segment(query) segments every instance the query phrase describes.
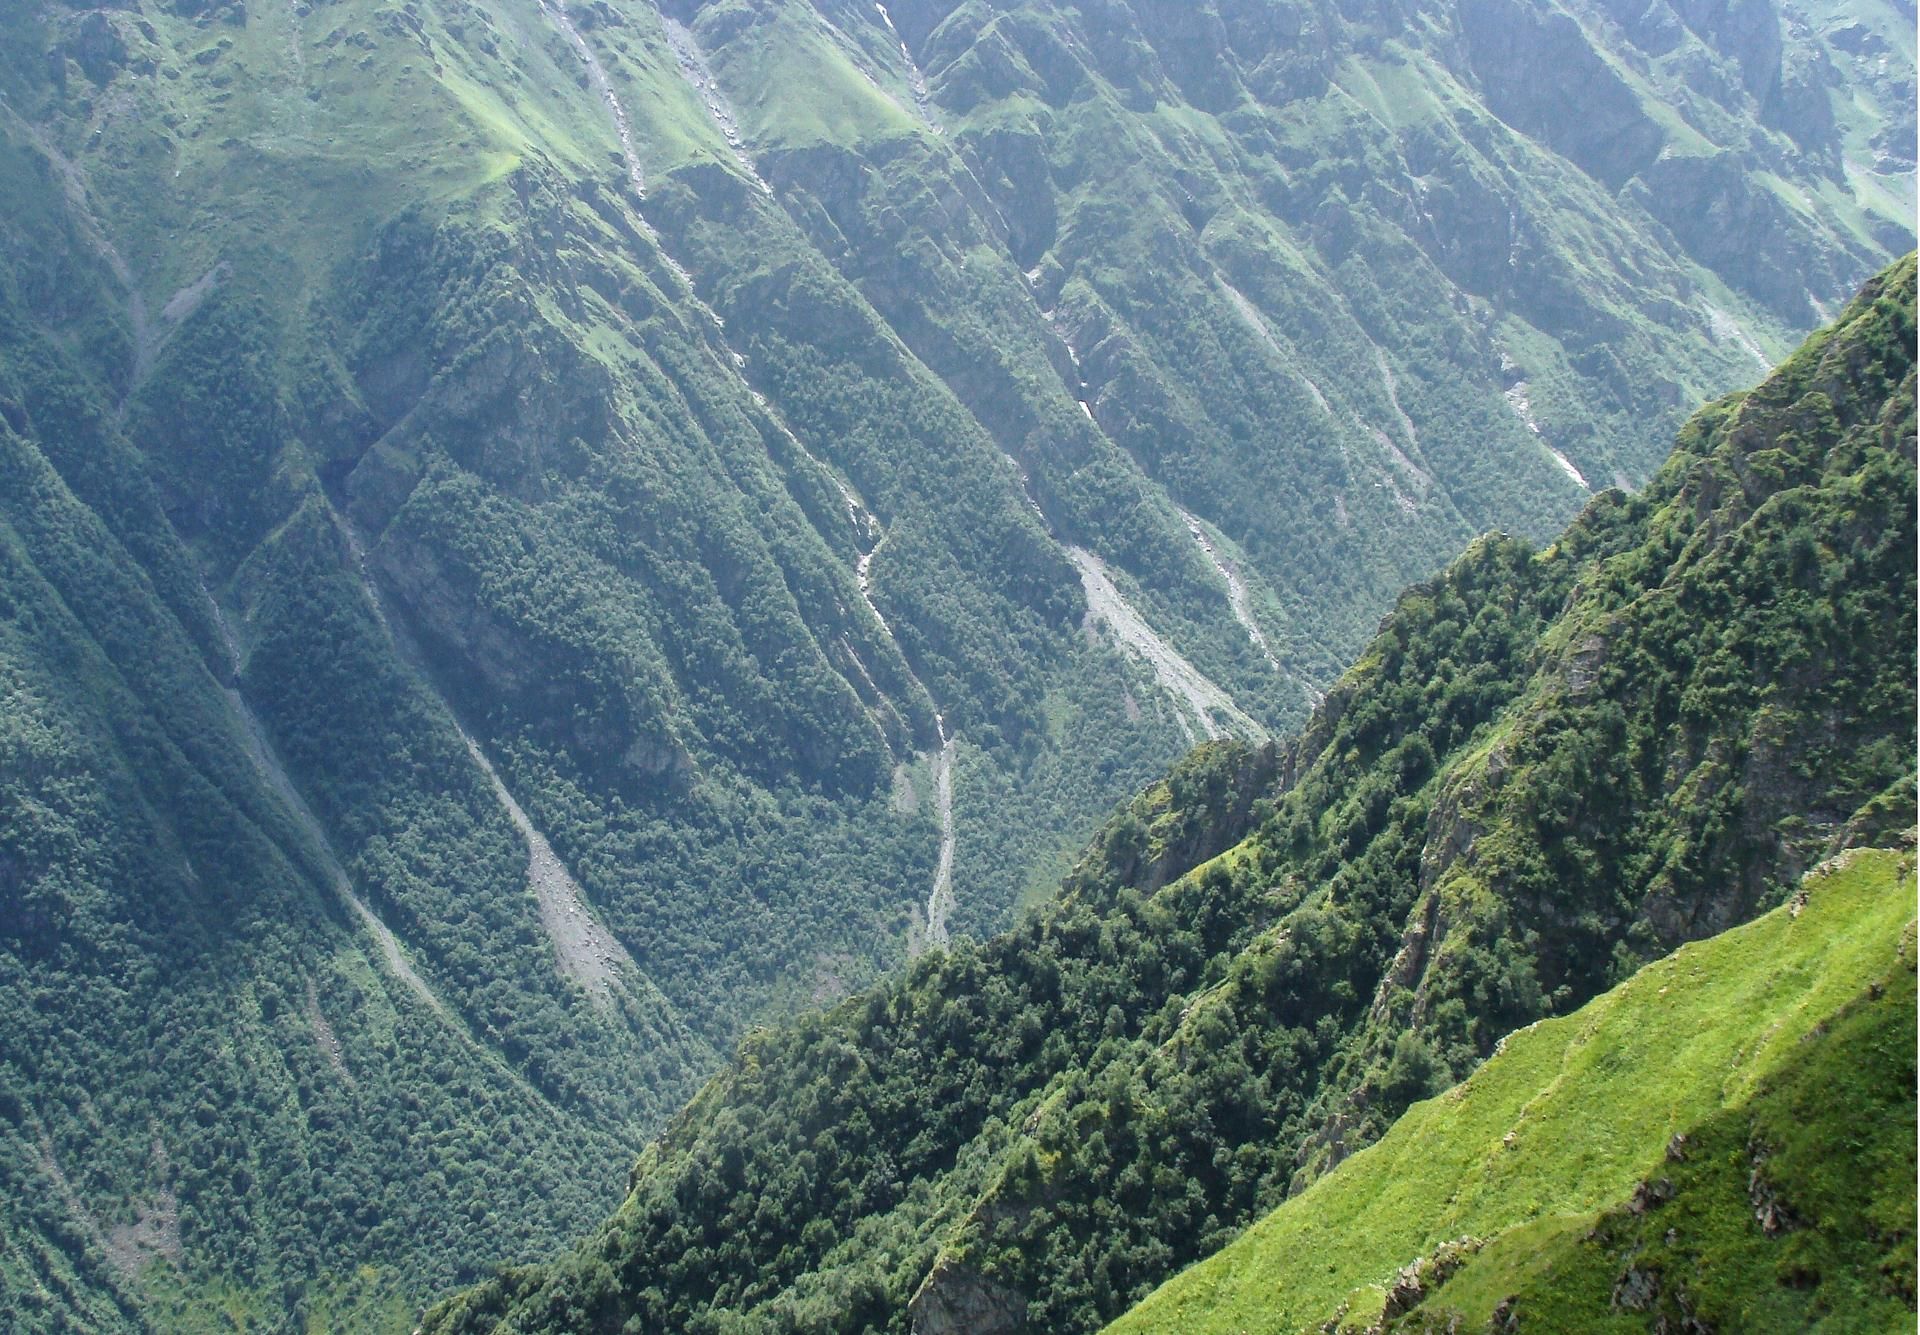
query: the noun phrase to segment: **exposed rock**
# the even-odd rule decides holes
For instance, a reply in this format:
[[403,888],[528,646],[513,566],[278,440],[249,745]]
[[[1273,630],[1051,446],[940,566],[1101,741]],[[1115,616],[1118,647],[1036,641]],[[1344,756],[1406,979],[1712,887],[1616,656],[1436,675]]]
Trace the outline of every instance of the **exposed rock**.
[[1771,1156],[1771,1150],[1757,1139],[1749,1147],[1750,1170],[1748,1187],[1749,1197],[1755,1220],[1769,1238],[1798,1226],[1799,1221],[1781,1198],[1773,1184],[1766,1178],[1764,1170],[1767,1159]]
[[95,11],[82,17],[75,26],[73,32],[56,50],[79,66],[95,84],[106,84],[129,60],[129,49],[114,22],[106,13]]
[[1646,206],[1702,265],[1738,275],[1739,284],[1752,296],[1789,321],[1807,322],[1812,316],[1805,297],[1809,287],[1825,291],[1840,278],[1830,266],[1837,260],[1850,266],[1861,258],[1817,249],[1806,241],[1792,213],[1754,174],[1742,154],[1727,152],[1704,156],[1663,153],[1638,174]]
[[1640,1215],[1673,1199],[1675,1189],[1670,1179],[1663,1178],[1653,1182],[1643,1181],[1637,1184],[1626,1207],[1631,1214]]
[[910,1302],[911,1335],[1000,1335],[1023,1328],[1028,1304],[1025,1297],[996,1284],[971,1267],[941,1258]]
[[1612,1306],[1617,1310],[1640,1312],[1649,1310],[1656,1303],[1659,1293],[1659,1282],[1657,1273],[1642,1268],[1637,1265],[1631,1265],[1617,1278],[1612,1291]]
[[1590,634],[1582,639],[1569,659],[1566,672],[1568,691],[1573,698],[1580,699],[1591,693],[1606,659],[1607,642],[1600,634]]
[[1371,1012],[1374,1022],[1386,1021],[1391,1011],[1393,999],[1400,993],[1414,988],[1426,964],[1430,942],[1438,927],[1439,895],[1430,889],[1423,897],[1403,938],[1402,944],[1377,989]]
[[1369,1329],[1368,1335],[1383,1331],[1388,1323],[1414,1309],[1433,1291],[1439,1288],[1481,1248],[1482,1241],[1470,1236],[1441,1244],[1429,1257],[1417,1259],[1399,1272],[1387,1293],[1380,1320]]
[[1658,158],[1666,134],[1648,115],[1619,73],[1594,49],[1576,21],[1567,12],[1518,0],[1468,0],[1460,6],[1460,23],[1467,57],[1493,111],[1518,129],[1546,143],[1612,189],[1619,188]]
[[1426,1286],[1422,1279],[1420,1262],[1416,1261],[1403,1268],[1388,1289],[1382,1315],[1382,1324],[1371,1327],[1371,1332],[1384,1329],[1384,1322],[1412,1310],[1425,1296]]
[[[1197,751],[1170,774],[1165,791],[1152,790],[1109,824],[1100,839],[1109,873],[1119,882],[1149,893],[1238,843],[1249,830],[1259,801],[1286,782],[1285,757],[1274,743],[1247,748],[1237,743],[1216,743]],[[1062,893],[1072,894],[1081,883],[1083,872],[1076,871],[1067,881]]]

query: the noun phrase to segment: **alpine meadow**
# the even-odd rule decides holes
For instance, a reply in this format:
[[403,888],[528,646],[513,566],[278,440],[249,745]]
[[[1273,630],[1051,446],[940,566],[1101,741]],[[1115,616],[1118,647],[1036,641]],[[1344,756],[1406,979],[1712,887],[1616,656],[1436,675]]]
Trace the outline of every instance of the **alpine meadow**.
[[0,0],[0,1328],[25,1332],[978,1333],[1912,1330],[1915,1314],[1915,26],[1909,0]]

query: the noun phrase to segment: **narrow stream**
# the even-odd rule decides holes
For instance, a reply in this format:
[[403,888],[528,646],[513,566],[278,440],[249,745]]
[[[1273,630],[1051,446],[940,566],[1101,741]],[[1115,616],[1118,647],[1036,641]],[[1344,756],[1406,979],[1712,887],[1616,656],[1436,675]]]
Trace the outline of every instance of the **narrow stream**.
[[567,13],[565,0],[537,0],[540,10],[552,19],[574,48],[588,71],[589,77],[609,111],[627,168],[630,184],[636,197],[643,198],[645,193],[645,180],[639,157],[635,149],[629,119],[613,88],[604,68]]
[[[926,943],[945,949],[950,938],[947,925],[953,905],[952,874],[957,843],[952,810],[952,773],[956,739],[947,732],[943,713],[934,707],[939,748],[932,759],[941,839],[935,878],[926,906]],[[862,553],[856,562],[856,583],[863,603],[885,637],[899,649],[899,639],[871,596],[871,565],[886,540],[882,526],[838,476],[804,445],[763,395],[754,391],[754,401],[803,457],[830,479],[844,501]],[[564,0],[538,0],[541,10],[554,20],[580,55],[609,110],[638,198],[645,196],[628,117],[597,58],[566,13]],[[668,34],[678,62],[727,139],[751,170],[732,118],[689,32],[672,24]],[[746,366],[746,359],[726,340],[724,318],[699,296],[690,275],[667,251],[652,228],[640,219],[642,228],[655,243],[668,266],[684,284],[689,301],[711,321],[717,343],[736,373]],[[901,656],[913,687],[933,706],[932,697],[902,650]],[[870,684],[871,675],[850,644],[847,649]]]
[[875,8],[889,32],[896,40],[920,114],[929,127],[938,135],[945,132],[935,113],[927,80],[897,28],[886,5],[876,0]]

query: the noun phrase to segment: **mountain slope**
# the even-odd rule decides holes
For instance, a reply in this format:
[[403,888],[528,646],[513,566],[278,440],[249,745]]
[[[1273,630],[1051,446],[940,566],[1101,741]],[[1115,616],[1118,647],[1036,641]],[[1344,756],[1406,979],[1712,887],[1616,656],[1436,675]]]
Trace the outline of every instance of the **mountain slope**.
[[1562,1234],[1546,1247],[1518,1235],[1469,1265],[1456,1286],[1411,1311],[1399,1324],[1409,1330],[1451,1323],[1456,1309],[1556,1312],[1566,1325],[1616,1326],[1692,1319],[1722,1327],[1903,1329],[1912,1322],[1914,1284],[1907,1240],[1914,1235],[1912,1195],[1903,1185],[1912,1172],[1913,1068],[1901,1058],[1912,1050],[1911,974],[1898,976],[1842,1014],[1808,1057],[1768,1083],[1747,1106],[1717,1115],[1690,1134],[1672,1173],[1602,1215],[1593,1230]]
[[[1271,823],[1230,869],[1255,936],[1221,982],[1128,1076],[1129,1099],[1157,1116],[1116,1115],[1113,1090],[1086,1090],[1049,1109],[1034,1138],[1063,1157],[1037,1176],[1001,1184],[976,1203],[919,1302],[936,1303],[985,1277],[1077,1314],[1107,1301],[1099,1285],[1054,1276],[1139,1274],[1161,1264],[1167,1239],[1224,1235],[1263,1196],[1294,1188],[1384,1130],[1405,1104],[1470,1069],[1508,1030],[1585,999],[1661,950],[1750,917],[1839,836],[1911,808],[1912,691],[1886,674],[1909,663],[1906,534],[1913,524],[1911,262],[1904,261],[1750,397],[1697,416],[1661,477],[1621,513],[1603,503],[1534,560],[1495,543],[1463,560],[1436,589],[1415,589],[1324,712],[1336,729]],[[1168,1217],[1102,1209],[1109,1184],[1168,1172],[1191,1186]],[[1537,617],[1538,639],[1513,659],[1513,631]],[[1048,1205],[1014,1230],[997,1224],[1039,1197]],[[1525,680],[1500,682],[1501,662],[1525,663]]]
[[[1045,896],[1087,829],[1197,739],[1283,732],[1358,649],[1391,596],[1488,524],[1545,535],[1581,501],[1581,478],[1644,477],[1686,404],[1744,381],[1891,251],[1904,246],[1913,166],[1865,122],[1898,115],[1913,56],[1884,5],[1854,0],[1806,27],[1765,6],[1624,28],[1598,8],[1567,8],[1577,61],[1612,71],[1649,160],[1623,173],[1562,138],[1566,116],[1501,98],[1540,68],[1536,48],[1489,49],[1474,6],[1261,4],[1077,6],[335,0],[58,2],[0,10],[0,406],[9,482],[8,671],[21,750],[0,809],[5,1008],[35,1018],[4,1040],[6,1179],[35,1301],[177,1325],[235,1310],[284,1321],[445,1290],[486,1259],[539,1256],[613,1207],[620,1168],[756,1022],[847,994],[926,947],[1000,928],[1023,897]],[[1684,158],[1717,193],[1673,213],[1659,164]],[[1718,218],[1744,244],[1714,252],[1661,219]],[[1753,258],[1791,255],[1792,287]]]
[[[1779,1209],[1803,1211],[1811,1236],[1777,1241],[1782,1267],[1793,1264],[1789,1255],[1842,1247],[1861,1235],[1825,1211],[1847,1188],[1831,1183],[1816,1214],[1813,1197],[1787,1189],[1773,1149],[1784,1130],[1802,1156],[1822,1154],[1850,1161],[1844,1169],[1867,1197],[1880,1194],[1870,1159],[1830,1155],[1833,1147],[1864,1133],[1879,1142],[1912,1140],[1913,858],[1888,852],[1854,852],[1809,875],[1792,905],[1677,952],[1572,1014],[1510,1035],[1493,1057],[1456,1089],[1410,1109],[1378,1142],[1253,1226],[1232,1246],[1176,1278],[1109,1329],[1120,1331],[1360,1330],[1398,1315],[1407,1330],[1445,1328],[1450,1297],[1512,1283],[1507,1312],[1578,1329],[1548,1250],[1569,1251],[1603,1205],[1650,1244],[1655,1225],[1679,1227],[1687,1235],[1663,1243],[1670,1256],[1743,1232],[1761,1244],[1784,1230],[1751,1217],[1762,1195]],[[1903,1232],[1893,1219],[1868,1236],[1868,1255],[1792,1286],[1776,1284],[1769,1263],[1744,1301],[1763,1304],[1769,1290],[1809,1305],[1806,1310],[1844,1311],[1862,1330],[1912,1322],[1910,1259],[1877,1276],[1886,1253],[1898,1250]],[[1754,1120],[1766,1128],[1732,1138],[1741,1180],[1730,1210],[1718,1189],[1711,1204],[1692,1206],[1686,1188],[1722,1172],[1728,1134],[1717,1131]],[[1788,1132],[1766,1104],[1804,1098],[1814,1082],[1851,1067],[1856,1078],[1828,1085],[1829,1103]],[[1612,1274],[1595,1285],[1589,1275],[1585,1306],[1603,1322],[1610,1295],[1623,1322],[1645,1327],[1648,1303],[1619,1303]],[[1694,1308],[1716,1328],[1758,1328],[1759,1307],[1733,1314]],[[1855,1089],[1906,1091],[1883,1110],[1871,1099],[1864,1107],[1844,1097]],[[1428,1257],[1423,1296],[1400,1283],[1401,1270]],[[1699,1302],[1704,1271],[1679,1282]],[[1468,1329],[1486,1326],[1490,1312],[1467,1311]],[[1728,1294],[1744,1286],[1728,1276],[1713,1285]],[[1864,1033],[1848,1013],[1875,1012]],[[1782,1330],[1799,1326],[1784,1311],[1774,1314]],[[1659,1274],[1662,1262],[1642,1261],[1642,1274]]]
[[1441,578],[1411,590],[1299,738],[1281,748],[1205,747],[1109,825],[1055,903],[1006,936],[918,962],[906,977],[803,1023],[761,1034],[641,1158],[624,1208],[568,1259],[509,1272],[429,1314],[429,1329],[789,1329],[1092,1330],[1388,1127],[1407,1106],[1469,1072],[1509,1030],[1580,1005],[1658,954],[1763,912],[1828,853],[1911,825],[1914,603],[1913,259],[1882,275],[1760,388],[1702,410],[1644,494],[1600,496],[1558,541],[1537,553],[1515,539],[1482,539]]
[[[563,1236],[581,1212],[604,1206],[606,1160],[623,1153],[658,1106],[617,1083],[627,1034],[647,1034],[654,1066],[693,1074],[712,1058],[641,985],[630,989],[615,1023],[563,988],[541,940],[495,938],[491,980],[458,977],[395,938],[396,910],[368,857],[345,858],[296,791],[249,700],[252,682],[213,672],[191,630],[220,628],[119,431],[66,350],[22,320],[20,285],[0,277],[0,548],[4,548],[4,710],[0,710],[1,934],[9,1023],[0,1047],[0,1154],[10,1184],[1,1311],[19,1329],[141,1325],[153,1266],[247,1281],[248,1293],[186,1293],[165,1324],[189,1329],[204,1299],[235,1312],[323,1300],[320,1290],[352,1284],[369,1246],[395,1249],[434,1284],[461,1275],[463,1246],[484,1235],[507,1252]],[[476,905],[526,892],[526,856],[484,787],[454,784],[410,821],[441,824],[459,859],[432,869]],[[355,602],[313,579],[299,591],[316,602],[335,592],[335,652],[352,656]],[[489,1032],[480,999],[504,980],[525,989],[520,1003]],[[85,317],[89,272],[66,250],[61,297]],[[501,1048],[553,1049],[562,1030],[577,1057],[509,1065]],[[357,1282],[377,1297],[399,1278],[367,1269]],[[448,927],[480,942],[495,925],[470,918]],[[397,693],[394,710],[431,711],[418,689]],[[98,517],[104,497],[116,502],[117,534]],[[413,851],[395,841],[383,851],[397,864]],[[465,1149],[483,1126],[488,1152]],[[402,864],[383,884],[421,873]]]

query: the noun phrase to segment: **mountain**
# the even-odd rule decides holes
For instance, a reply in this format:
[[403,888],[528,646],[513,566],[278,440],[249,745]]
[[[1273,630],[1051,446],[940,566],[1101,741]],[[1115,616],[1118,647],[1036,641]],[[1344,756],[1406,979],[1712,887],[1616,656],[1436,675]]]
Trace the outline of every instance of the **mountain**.
[[1467,1082],[1406,1112],[1388,1134],[1139,1305],[1110,1330],[1204,1332],[1497,1329],[1543,1321],[1556,1330],[1645,1329],[1658,1318],[1720,1330],[1815,1329],[1826,1316],[1859,1330],[1897,1330],[1913,1323],[1914,929],[1913,855],[1854,850],[1808,876],[1793,901],[1744,926],[1676,952],[1574,1013],[1515,1032]]
[[1639,495],[1606,492],[1546,548],[1499,536],[1479,540],[1439,578],[1410,589],[1301,735],[1285,745],[1203,747],[1110,822],[1057,899],[1004,936],[919,959],[904,977],[793,1025],[760,1033],[640,1158],[622,1209],[566,1258],[501,1274],[428,1313],[427,1331],[763,1330],[1092,1331],[1384,1133],[1407,1108],[1470,1073],[1514,1030],[1579,1007],[1685,942],[1721,933],[1785,901],[1808,868],[1847,847],[1885,842],[1914,825],[1915,631],[1914,258],[1887,270],[1760,387],[1707,406],[1687,424],[1666,466]]
[[[1544,539],[1598,486],[1646,479],[1688,407],[1748,381],[1911,237],[1912,23],[1898,3],[1564,4],[1254,2],[967,5],[644,0],[59,0],[0,8],[0,674],[0,1200],[0,1321],[25,1328],[369,1324],[579,1235],[619,1204],[621,1170],[756,1025],[852,994],[924,951],[1000,930],[1051,890],[1099,819],[1200,740],[1289,734],[1398,594],[1490,527]],[[1252,806],[1168,838],[1166,872],[1257,819]],[[1195,778],[1278,763],[1259,750],[1198,761]]]

